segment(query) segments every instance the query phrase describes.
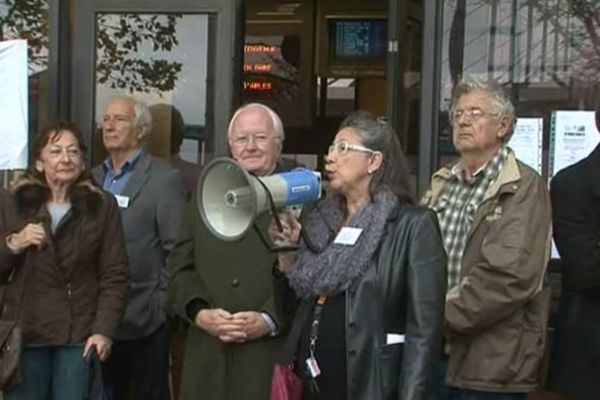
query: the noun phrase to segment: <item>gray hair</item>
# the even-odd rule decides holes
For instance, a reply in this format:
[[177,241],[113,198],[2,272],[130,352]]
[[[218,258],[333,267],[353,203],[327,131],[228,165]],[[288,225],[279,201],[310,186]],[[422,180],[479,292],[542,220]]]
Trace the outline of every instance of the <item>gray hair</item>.
[[502,139],[506,144],[512,136],[516,122],[515,110],[511,100],[507,93],[504,89],[497,81],[493,80],[486,81],[476,78],[466,78],[459,83],[453,90],[450,111],[450,118],[452,119],[454,114],[457,102],[462,96],[475,91],[482,91],[488,94],[495,118],[499,120],[506,117],[510,123],[507,133]]
[[340,125],[339,130],[347,128],[352,129],[360,138],[362,145],[372,150],[380,152],[382,156],[382,164],[373,174],[369,185],[369,189],[372,196],[384,187],[390,190],[402,203],[415,204],[410,184],[410,176],[407,159],[401,147],[396,133],[389,123],[382,117],[376,118],[371,113],[364,111],[357,111],[348,115]]
[[235,121],[240,114],[250,109],[258,109],[262,110],[268,114],[271,119],[273,126],[273,132],[275,137],[281,139],[281,141],[285,140],[285,134],[283,124],[279,116],[269,107],[263,104],[259,103],[249,103],[244,105],[236,110],[231,119],[228,128],[228,137],[230,137],[232,128]]
[[135,115],[134,124],[137,127],[143,126],[146,128],[146,132],[149,133],[152,127],[152,116],[147,105],[142,101],[132,96],[121,95],[111,98],[109,104],[115,101],[125,101],[129,102],[133,105],[134,115]]

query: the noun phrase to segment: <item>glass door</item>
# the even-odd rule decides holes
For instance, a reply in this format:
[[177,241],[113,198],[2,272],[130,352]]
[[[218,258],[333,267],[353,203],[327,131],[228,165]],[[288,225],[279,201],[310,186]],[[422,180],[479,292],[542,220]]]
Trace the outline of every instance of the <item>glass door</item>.
[[150,153],[169,160],[181,168],[190,169],[227,152],[226,131],[232,108],[236,106],[239,89],[241,42],[240,4],[239,0],[96,0],[74,2],[73,47],[71,82],[71,117],[83,129],[92,148],[92,165],[97,164],[106,156],[97,127],[105,106],[111,98],[121,95],[130,95],[142,100],[149,106],[153,117],[153,128],[146,146]]

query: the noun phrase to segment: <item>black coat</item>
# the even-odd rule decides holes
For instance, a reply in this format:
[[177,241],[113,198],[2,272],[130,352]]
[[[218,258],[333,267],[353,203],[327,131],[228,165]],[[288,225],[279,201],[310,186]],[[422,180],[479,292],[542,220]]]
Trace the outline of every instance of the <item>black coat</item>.
[[559,306],[556,338],[553,348],[549,384],[551,389],[564,394],[570,394],[581,400],[597,399],[600,392],[600,381],[598,373],[600,369],[600,145],[587,158],[574,165],[559,172],[551,181],[551,196],[553,211],[553,222],[554,238],[561,258],[562,290]]
[[[430,399],[434,370],[440,355],[446,278],[446,259],[436,218],[431,211],[416,207],[400,206],[392,214],[386,226],[382,242],[375,256],[375,268],[369,268],[361,278],[346,291],[346,315],[345,319],[347,382],[348,400],[386,400],[390,399],[415,400]],[[304,324],[315,299],[301,301],[291,332],[297,331],[297,324]],[[291,299],[285,293],[285,286],[281,283],[275,288],[278,301],[289,308]],[[389,333],[405,334],[405,343],[386,345],[386,338]]]

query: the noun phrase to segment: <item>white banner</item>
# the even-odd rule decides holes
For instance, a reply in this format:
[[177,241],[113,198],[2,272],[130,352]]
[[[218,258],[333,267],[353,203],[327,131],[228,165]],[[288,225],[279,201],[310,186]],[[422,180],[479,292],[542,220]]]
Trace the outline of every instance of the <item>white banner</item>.
[[0,41],[0,165],[0,169],[23,169],[27,167],[28,142],[28,75],[27,42],[23,40]]

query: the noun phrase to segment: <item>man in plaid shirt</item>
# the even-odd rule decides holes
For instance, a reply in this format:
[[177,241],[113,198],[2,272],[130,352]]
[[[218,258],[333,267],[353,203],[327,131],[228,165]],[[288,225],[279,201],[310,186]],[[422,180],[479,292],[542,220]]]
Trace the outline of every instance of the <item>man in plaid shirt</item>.
[[546,185],[537,173],[516,159],[513,152],[506,145],[512,134],[516,118],[513,106],[499,83],[469,79],[462,82],[455,88],[450,113],[453,130],[453,144],[460,154],[459,161],[436,172],[432,178],[430,189],[421,202],[435,211],[438,217],[448,259],[448,289],[445,314],[445,353],[441,365],[438,399],[477,400],[510,400],[525,399],[526,393],[535,389],[539,382],[539,366],[544,351],[549,303],[549,289],[543,285],[549,249],[551,211]]

